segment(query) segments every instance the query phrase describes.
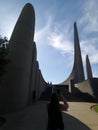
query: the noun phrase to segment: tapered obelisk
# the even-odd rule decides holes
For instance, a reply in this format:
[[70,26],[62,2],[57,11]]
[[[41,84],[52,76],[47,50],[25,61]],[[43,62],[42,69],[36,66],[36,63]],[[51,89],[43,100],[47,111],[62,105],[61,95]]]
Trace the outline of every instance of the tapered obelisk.
[[93,77],[92,72],[92,71],[89,59],[88,55],[86,55],[86,71],[87,79],[92,78]]
[[83,66],[81,53],[79,39],[77,28],[76,21],[74,24],[74,63],[72,71],[70,75],[67,80],[66,80],[60,84],[67,85],[71,86],[68,84],[73,84],[83,82],[81,81],[85,80]]
[[28,104],[30,80],[31,72],[32,58],[33,50],[32,46],[34,38],[35,19],[35,15],[34,10],[31,4],[29,4],[29,3],[25,5],[21,13],[13,31],[12,35],[10,39],[9,46],[9,53],[8,57],[10,61],[7,68],[7,71],[3,80],[3,85],[0,89],[0,97],[3,97],[1,98],[0,99],[0,113],[10,112],[15,111],[24,107]]
[[84,73],[82,59],[80,47],[79,38],[77,28],[76,21],[74,24],[74,50],[75,48],[74,53],[74,65],[73,69],[75,76],[74,78],[76,83],[82,82],[85,78],[84,77]]

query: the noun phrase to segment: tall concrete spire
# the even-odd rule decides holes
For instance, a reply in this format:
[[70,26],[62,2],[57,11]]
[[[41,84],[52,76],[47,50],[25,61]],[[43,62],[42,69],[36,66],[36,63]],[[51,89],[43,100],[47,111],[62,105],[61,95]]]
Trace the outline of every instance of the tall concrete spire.
[[86,78],[84,78],[84,73],[82,59],[80,47],[79,38],[77,28],[76,21],[74,24],[74,68],[73,69],[75,70],[73,70],[75,74],[76,78],[75,76],[75,79],[77,83],[82,81]]
[[69,77],[67,77],[69,78],[60,84],[69,85],[69,84],[72,80],[73,83],[77,83],[81,82],[85,79],[84,74],[83,66],[81,54],[80,46],[79,42],[79,38],[77,28],[76,21],[74,24],[74,63],[72,71]]
[[86,55],[86,73],[87,79],[88,79],[93,77],[92,72],[92,71],[89,59],[88,55]]
[[32,63],[33,49],[34,32],[35,28],[35,13],[33,8],[31,4],[30,5],[29,3],[25,5],[18,19],[9,42],[9,53],[8,57],[10,61],[7,68],[7,71],[3,80],[5,82],[1,83],[4,85],[1,87],[0,88],[0,96],[3,98],[0,98],[0,112],[3,113],[11,111],[15,111],[24,107],[28,104],[29,92],[30,80]]

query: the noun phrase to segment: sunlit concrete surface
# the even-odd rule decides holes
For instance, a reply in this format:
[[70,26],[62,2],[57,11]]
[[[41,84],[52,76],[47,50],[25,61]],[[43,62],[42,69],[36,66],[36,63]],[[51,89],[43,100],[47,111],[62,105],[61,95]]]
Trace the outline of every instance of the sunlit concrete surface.
[[[94,106],[94,103],[90,103],[78,102],[70,102],[69,104],[70,106],[68,112],[64,112],[65,114],[69,114],[65,116],[65,118],[64,118],[66,123],[65,124],[66,129],[64,130],[73,130],[72,127],[72,125],[74,129],[77,130],[98,130],[98,113],[96,113],[92,110],[90,108],[93,104]],[[70,117],[71,115],[72,117],[72,118]],[[67,117],[68,119],[68,120],[66,119]],[[69,117],[67,116],[70,115]],[[62,115],[64,116],[64,114]]]

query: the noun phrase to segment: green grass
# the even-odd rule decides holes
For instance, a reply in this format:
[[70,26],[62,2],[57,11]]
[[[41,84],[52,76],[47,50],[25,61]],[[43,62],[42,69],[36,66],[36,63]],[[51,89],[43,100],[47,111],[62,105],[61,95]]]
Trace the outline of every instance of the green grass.
[[93,108],[95,111],[96,112],[98,113],[98,105],[94,105]]

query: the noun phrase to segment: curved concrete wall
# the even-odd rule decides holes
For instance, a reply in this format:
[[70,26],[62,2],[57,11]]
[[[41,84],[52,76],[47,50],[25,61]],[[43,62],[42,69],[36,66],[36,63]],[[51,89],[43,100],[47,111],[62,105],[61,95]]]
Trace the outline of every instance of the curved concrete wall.
[[32,104],[33,100],[33,91],[35,90],[36,86],[36,79],[35,81],[36,77],[36,71],[35,73],[36,68],[36,64],[37,54],[37,50],[35,42],[33,42],[33,47],[32,45],[33,48],[32,61],[31,73],[30,80],[29,95],[29,104]]
[[33,100],[32,97],[33,99],[33,91],[35,87],[35,81],[34,83],[35,79],[34,81],[35,77],[35,70],[34,72],[35,68],[36,57],[36,53],[35,42],[33,42],[33,47],[32,45],[33,50],[32,57],[31,72],[30,80],[29,89],[29,102],[28,100],[29,105],[32,104]]
[[47,84],[44,79],[42,75],[40,68],[39,71],[39,99],[43,91],[45,91]]

